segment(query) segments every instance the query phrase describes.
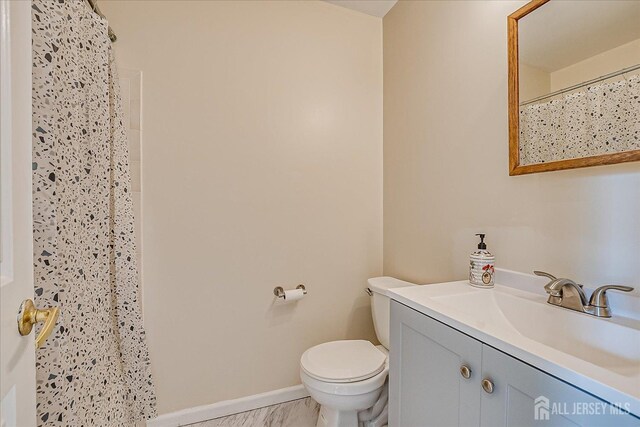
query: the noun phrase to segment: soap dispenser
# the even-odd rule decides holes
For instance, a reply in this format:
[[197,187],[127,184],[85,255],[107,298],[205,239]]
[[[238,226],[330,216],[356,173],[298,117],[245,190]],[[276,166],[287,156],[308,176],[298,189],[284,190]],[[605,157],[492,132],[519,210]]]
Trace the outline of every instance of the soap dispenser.
[[485,234],[475,234],[480,237],[480,242],[478,245],[478,250],[474,252],[470,255],[469,278],[469,283],[473,286],[483,288],[492,288],[494,285],[494,269],[495,257],[487,250],[487,246],[484,242]]

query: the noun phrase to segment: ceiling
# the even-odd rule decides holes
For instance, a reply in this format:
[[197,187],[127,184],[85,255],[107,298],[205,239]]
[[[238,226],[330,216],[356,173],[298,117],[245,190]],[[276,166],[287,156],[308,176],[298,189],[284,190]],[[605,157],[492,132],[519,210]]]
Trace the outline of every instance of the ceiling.
[[395,5],[398,0],[324,0],[329,3],[364,13],[370,15],[382,18]]
[[640,38],[640,1],[597,1],[567,0],[565,1],[550,1],[518,21],[519,55],[521,61],[550,73],[621,45]]

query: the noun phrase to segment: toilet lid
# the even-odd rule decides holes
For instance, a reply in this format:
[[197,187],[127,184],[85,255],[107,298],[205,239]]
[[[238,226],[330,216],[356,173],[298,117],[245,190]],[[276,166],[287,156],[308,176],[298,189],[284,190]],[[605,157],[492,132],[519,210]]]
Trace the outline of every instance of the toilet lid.
[[343,340],[324,343],[308,349],[301,357],[301,368],[309,375],[322,381],[335,382],[349,382],[360,381],[371,377],[382,371],[385,367],[386,355],[368,341],[362,340]]

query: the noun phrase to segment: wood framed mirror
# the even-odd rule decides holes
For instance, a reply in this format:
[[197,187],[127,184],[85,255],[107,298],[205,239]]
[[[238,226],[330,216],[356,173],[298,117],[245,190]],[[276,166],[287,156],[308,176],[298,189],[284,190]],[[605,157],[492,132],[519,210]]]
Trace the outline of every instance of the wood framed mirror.
[[640,1],[632,0],[627,1],[533,0],[508,16],[509,175],[515,175],[635,161],[640,161],[640,23]]

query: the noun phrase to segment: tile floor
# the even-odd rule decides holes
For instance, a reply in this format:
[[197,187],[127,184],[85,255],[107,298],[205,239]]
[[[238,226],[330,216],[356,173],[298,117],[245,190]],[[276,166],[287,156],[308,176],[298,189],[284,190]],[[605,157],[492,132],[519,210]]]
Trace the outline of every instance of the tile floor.
[[296,400],[241,413],[194,424],[190,424],[189,427],[251,427],[255,426],[274,427],[315,427],[317,420],[320,406],[309,397],[302,399]]

